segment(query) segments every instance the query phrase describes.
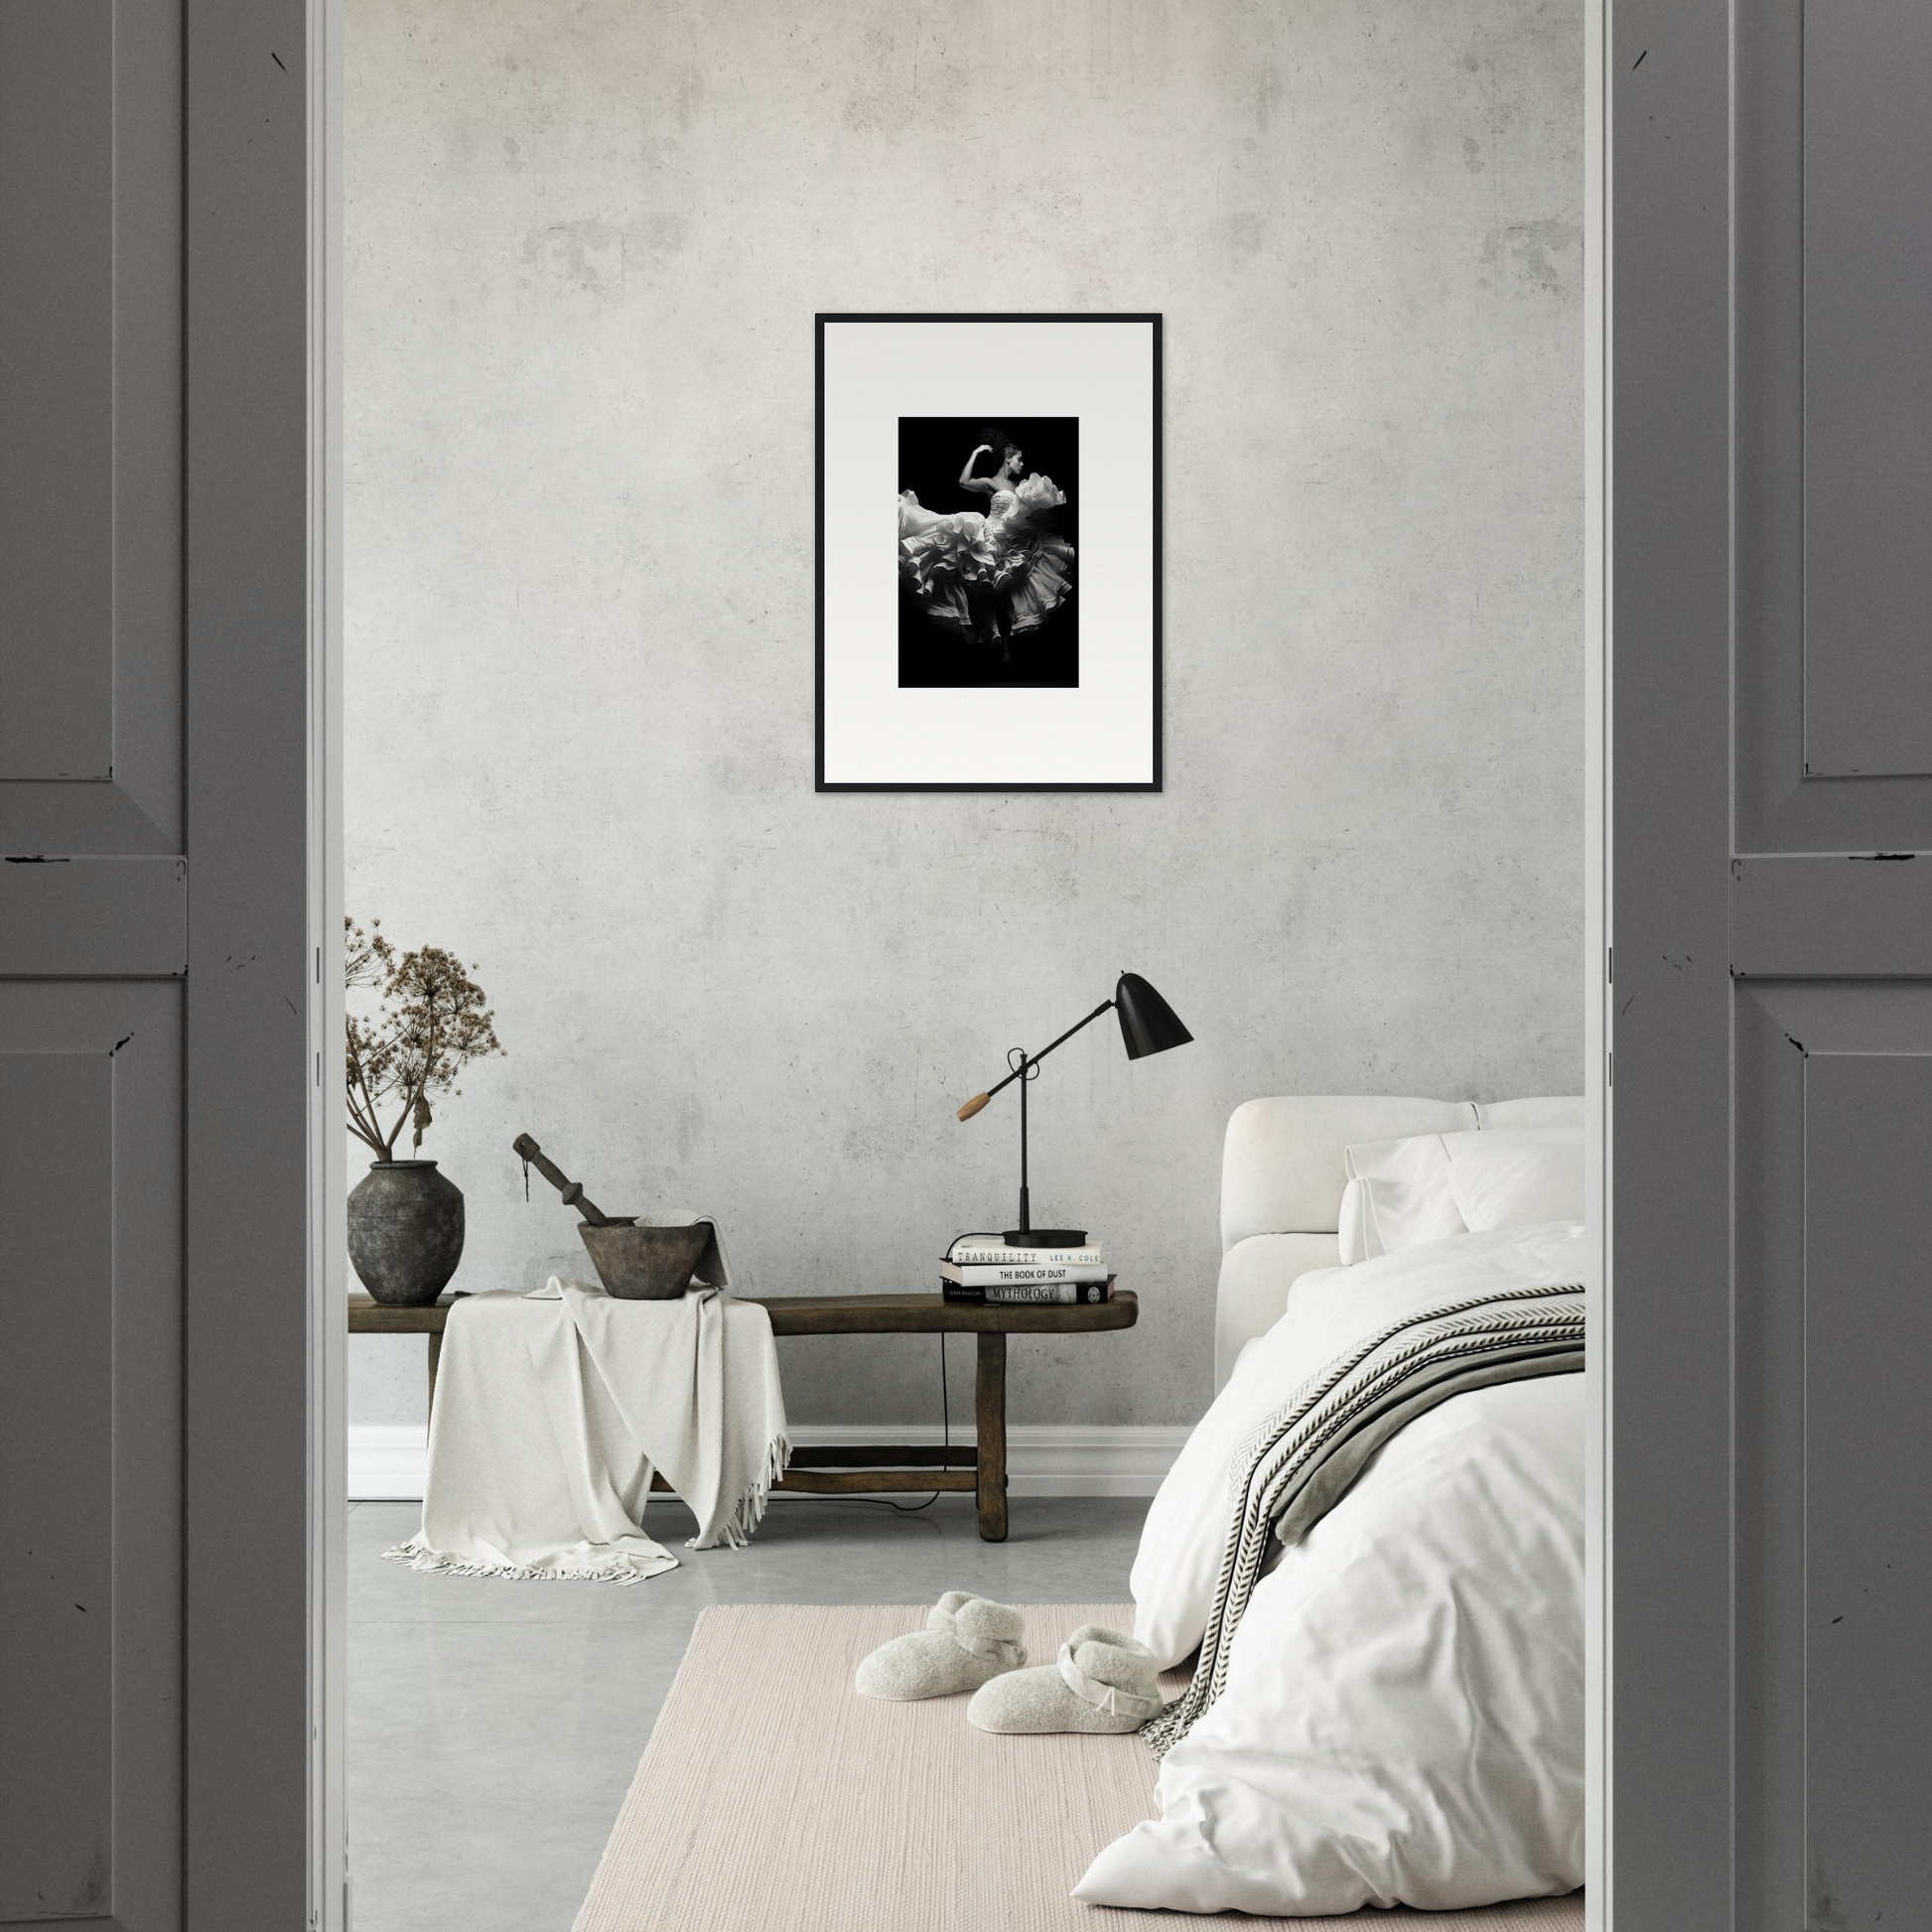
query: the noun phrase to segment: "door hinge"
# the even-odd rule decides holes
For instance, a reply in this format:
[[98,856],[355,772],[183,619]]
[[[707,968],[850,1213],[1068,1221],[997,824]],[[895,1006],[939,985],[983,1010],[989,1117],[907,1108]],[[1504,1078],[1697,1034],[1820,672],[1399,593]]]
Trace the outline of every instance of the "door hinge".
[[1606,948],[1606,983],[1613,985],[1614,981],[1613,958],[1613,946]]
[[1613,1088],[1613,1050],[1606,1052],[1606,1088]]

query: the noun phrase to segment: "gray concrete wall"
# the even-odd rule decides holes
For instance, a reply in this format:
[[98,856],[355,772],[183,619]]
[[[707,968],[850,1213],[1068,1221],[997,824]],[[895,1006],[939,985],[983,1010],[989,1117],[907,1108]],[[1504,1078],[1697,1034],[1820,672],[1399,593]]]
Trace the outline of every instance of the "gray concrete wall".
[[[520,1283],[575,1239],[540,1179],[527,1206],[509,1139],[530,1130],[614,1210],[681,1202],[717,1212],[752,1292],[924,1285],[948,1236],[1010,1218],[1018,1144],[1011,1094],[964,1127],[953,1116],[1020,1041],[1038,1045],[1139,969],[1173,1000],[1198,1043],[1130,1066],[1108,1022],[1061,1049],[1035,1088],[1035,1214],[1095,1229],[1143,1303],[1131,1336],[1014,1348],[1015,1421],[1184,1423],[1209,1396],[1219,1149],[1228,1110],[1252,1094],[1374,1090],[1485,1097],[1581,1086],[1581,0],[1100,0],[673,6],[645,0],[350,0],[346,153],[346,586],[348,904],[404,942],[441,942],[477,962],[509,1056],[474,1070],[425,1143],[469,1196],[464,1286]],[[812,792],[812,314],[818,310],[1162,310],[1167,318],[1166,794],[819,797]],[[785,1344],[787,1401],[797,1421],[928,1419],[938,1408],[934,1346],[912,1339]],[[421,1344],[369,1338],[352,1349],[352,1420],[420,1418]],[[1013,944],[959,926],[957,909],[1000,904],[1028,926]],[[971,1383],[954,1350],[955,1415]]]

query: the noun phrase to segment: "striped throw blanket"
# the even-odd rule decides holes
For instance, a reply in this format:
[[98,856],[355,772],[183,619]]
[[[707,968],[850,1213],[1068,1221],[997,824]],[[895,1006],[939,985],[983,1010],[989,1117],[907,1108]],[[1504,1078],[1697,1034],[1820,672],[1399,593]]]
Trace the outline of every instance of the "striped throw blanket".
[[1192,1681],[1181,1697],[1142,1726],[1141,1733],[1157,1756],[1164,1755],[1213,1703],[1224,1687],[1234,1635],[1263,1572],[1272,1537],[1291,1547],[1338,1500],[1377,1448],[1416,1416],[1464,1390],[1535,1376],[1579,1371],[1584,1367],[1585,1310],[1581,1284],[1514,1288],[1438,1304],[1392,1322],[1336,1356],[1258,1426],[1242,1444],[1230,1463],[1230,1520],[1223,1559]]

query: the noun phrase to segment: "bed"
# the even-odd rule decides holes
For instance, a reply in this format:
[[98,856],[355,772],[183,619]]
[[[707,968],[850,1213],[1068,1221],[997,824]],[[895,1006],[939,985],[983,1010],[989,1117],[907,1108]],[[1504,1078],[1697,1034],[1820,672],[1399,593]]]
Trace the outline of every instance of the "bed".
[[1215,1397],[1152,1503],[1133,1574],[1137,1633],[1166,1667],[1195,1657],[1189,1694],[1144,1733],[1162,1757],[1159,1815],[1100,1852],[1074,1894],[1096,1905],[1311,1916],[1400,1904],[1441,1911],[1570,1891],[1583,1881],[1583,1103],[1560,1096],[1485,1103],[1385,1097],[1292,1097],[1249,1101],[1229,1121],[1224,1159]]
[[1292,1286],[1305,1275],[1338,1265],[1338,1213],[1348,1177],[1345,1161],[1348,1146],[1413,1136],[1477,1131],[1567,1129],[1582,1133],[1582,1097],[1535,1097],[1483,1102],[1374,1096],[1300,1096],[1254,1099],[1234,1110],[1224,1142],[1221,1206],[1222,1257],[1216,1298],[1215,1388],[1224,1387],[1241,1347],[1273,1326],[1286,1311]]

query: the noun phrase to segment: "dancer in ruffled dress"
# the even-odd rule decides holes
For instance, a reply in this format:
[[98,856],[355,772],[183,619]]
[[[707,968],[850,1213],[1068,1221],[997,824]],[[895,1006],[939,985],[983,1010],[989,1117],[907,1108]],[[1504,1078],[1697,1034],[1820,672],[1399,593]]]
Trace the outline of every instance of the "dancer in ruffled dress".
[[[953,634],[983,645],[998,644],[1009,662],[1014,640],[1039,628],[1072,593],[1073,546],[1047,527],[1052,511],[1068,500],[1049,478],[1036,474],[1023,477],[1023,451],[1003,431],[988,427],[957,479],[962,489],[990,497],[987,511],[934,512],[920,505],[912,489],[900,492],[898,514],[898,555],[901,581],[931,621]],[[990,476],[975,476],[975,466],[986,456],[998,456],[998,466]]]

